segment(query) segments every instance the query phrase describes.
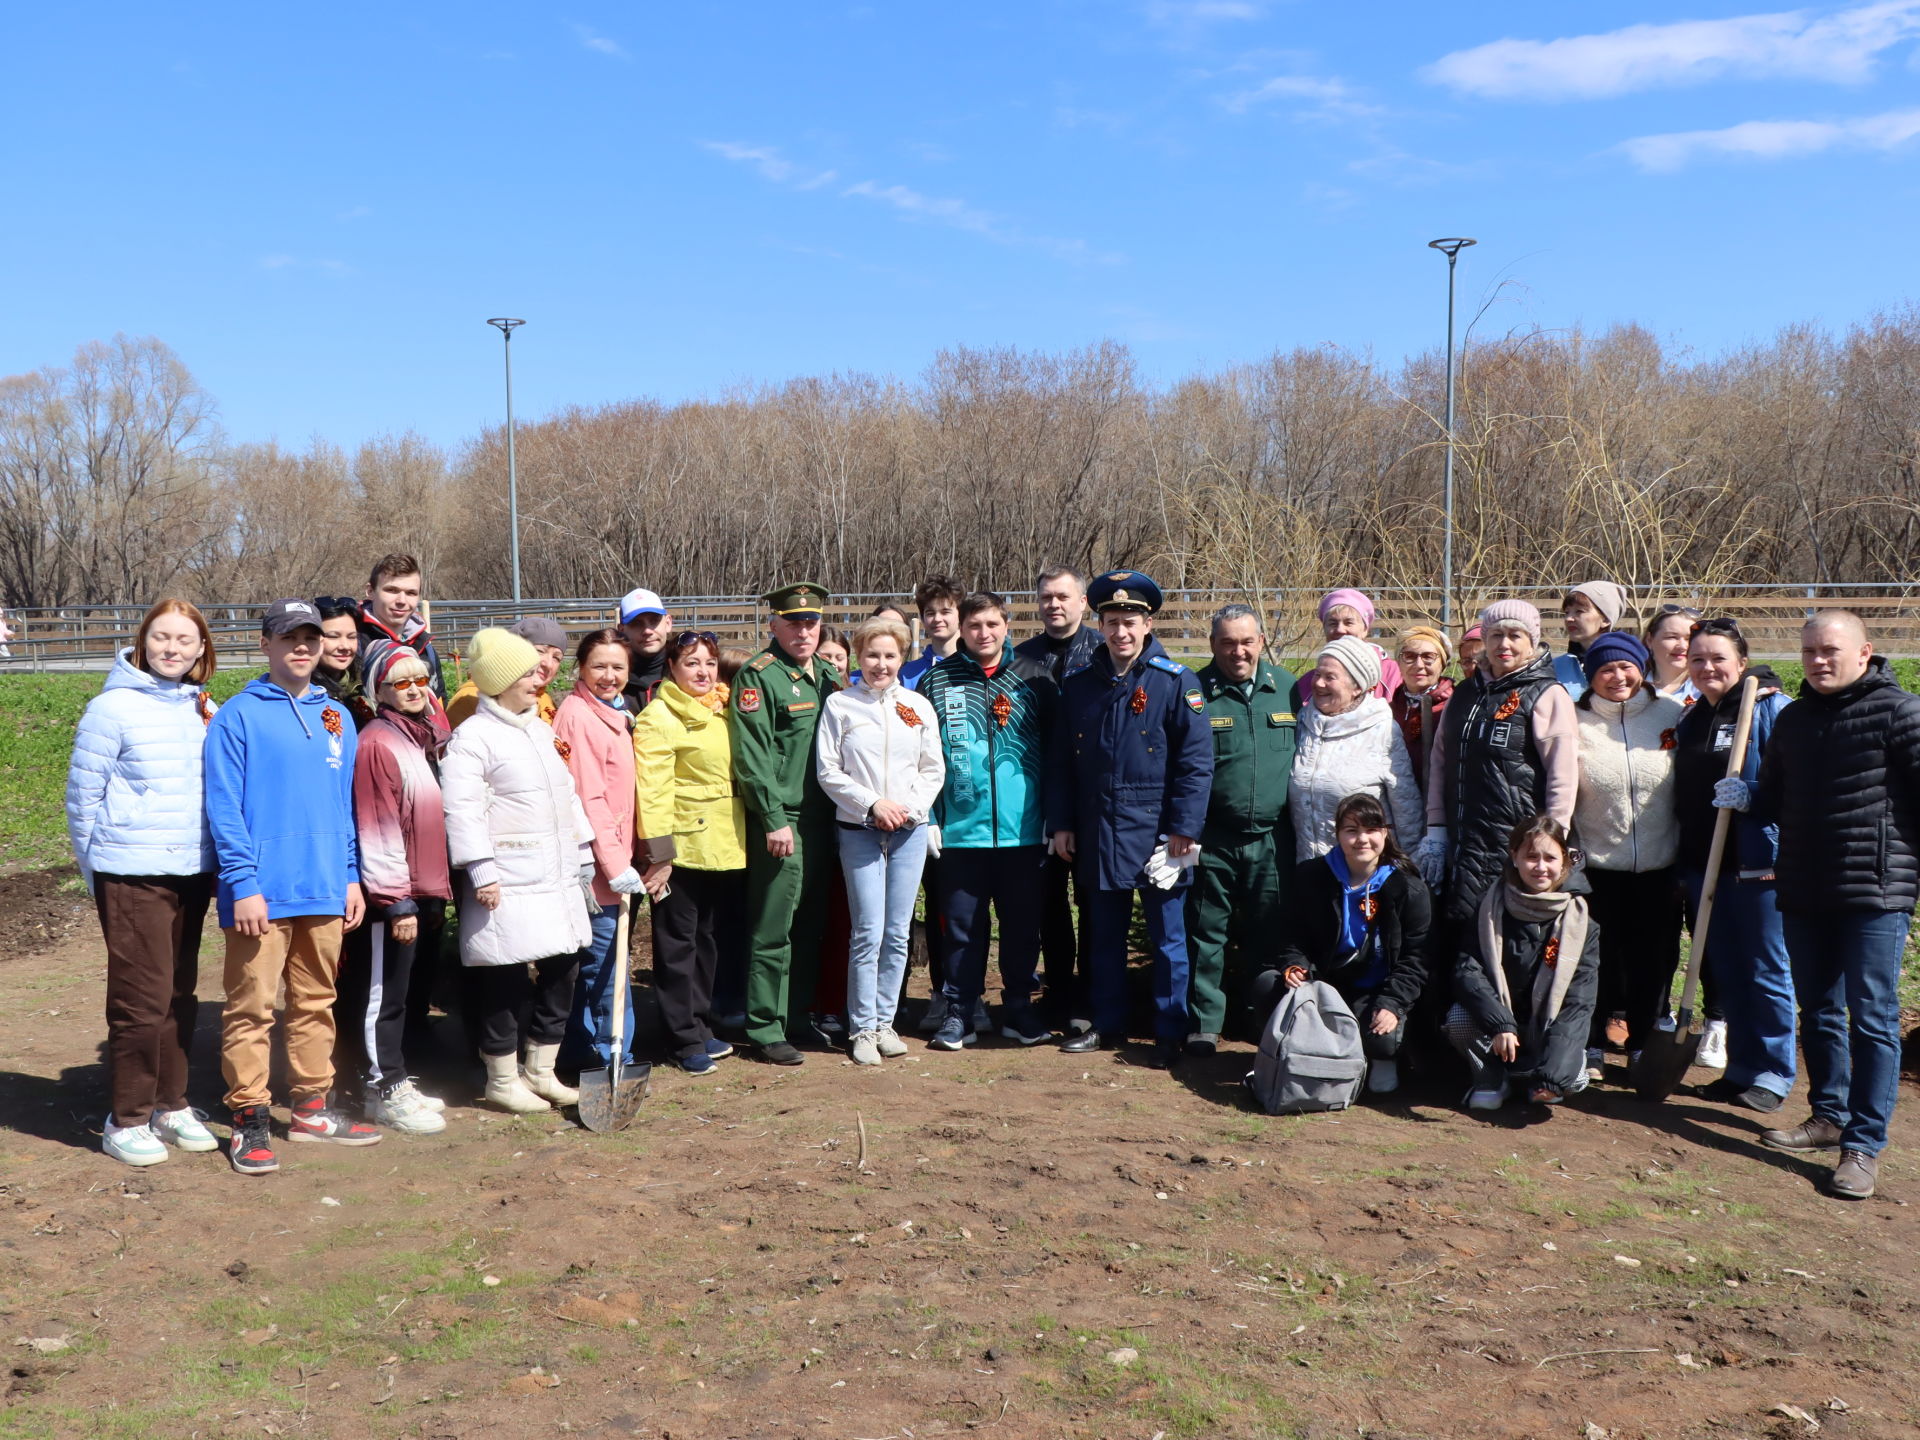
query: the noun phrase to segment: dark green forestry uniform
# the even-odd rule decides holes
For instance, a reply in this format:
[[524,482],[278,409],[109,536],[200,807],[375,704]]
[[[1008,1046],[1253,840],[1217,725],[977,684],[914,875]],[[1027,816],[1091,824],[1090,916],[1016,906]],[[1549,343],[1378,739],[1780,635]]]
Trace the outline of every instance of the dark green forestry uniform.
[[1210,663],[1198,674],[1214,748],[1214,769],[1197,873],[1186,901],[1191,967],[1189,992],[1192,1033],[1218,1035],[1224,1031],[1231,994],[1243,993],[1245,982],[1278,954],[1284,888],[1293,867],[1293,842],[1287,804],[1290,774],[1295,750],[1294,675],[1262,659],[1249,681],[1235,685]]
[[[756,1045],[773,1045],[800,1034],[814,995],[819,949],[830,885],[837,882],[838,858],[833,806],[820,787],[815,768],[815,735],[827,696],[843,687],[839,672],[817,656],[802,666],[774,642],[754,656],[736,676],[729,702],[734,777],[747,817],[747,900],[750,935],[747,983],[747,1035]],[[799,584],[782,587],[763,597],[778,615],[818,614],[828,596],[822,586]],[[779,859],[767,853],[767,834],[791,827],[795,852]]]

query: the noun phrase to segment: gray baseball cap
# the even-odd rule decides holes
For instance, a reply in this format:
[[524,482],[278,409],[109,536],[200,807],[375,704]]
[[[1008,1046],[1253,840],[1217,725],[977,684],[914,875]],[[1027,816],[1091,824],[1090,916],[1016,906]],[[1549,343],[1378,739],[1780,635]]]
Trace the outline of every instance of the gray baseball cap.
[[268,636],[283,636],[303,627],[320,629],[322,624],[319,612],[310,602],[300,599],[281,599],[272,603],[263,614],[261,626],[262,634]]

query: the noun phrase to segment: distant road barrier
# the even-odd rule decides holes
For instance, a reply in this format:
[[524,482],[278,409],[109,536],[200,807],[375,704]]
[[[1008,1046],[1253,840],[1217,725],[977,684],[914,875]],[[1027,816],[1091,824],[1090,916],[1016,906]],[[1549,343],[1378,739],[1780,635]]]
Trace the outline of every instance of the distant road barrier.
[[[1727,586],[1709,593],[1635,594],[1635,612],[1645,618],[1664,602],[1685,604],[1739,620],[1757,654],[1796,655],[1800,623],[1813,609],[1840,605],[1862,614],[1882,654],[1920,655],[1920,590],[1870,581],[1816,584]],[[7,610],[13,657],[0,663],[5,670],[104,670],[133,635],[147,607],[136,603]],[[551,616],[573,635],[617,623],[615,596],[439,602],[430,607],[434,633],[445,658],[452,659],[475,631],[530,615]],[[677,628],[712,631],[725,643],[754,649],[765,643],[765,613],[755,596],[669,596]],[[1223,604],[1252,601],[1245,593],[1221,590],[1171,591],[1155,628],[1169,649],[1186,655],[1204,652],[1209,616]],[[1272,631],[1276,647],[1285,654],[1308,653],[1318,633],[1313,611],[1321,592],[1296,589],[1259,597],[1263,614],[1280,616]],[[259,605],[203,605],[221,660],[236,665],[257,652]],[[1381,589],[1368,591],[1379,610],[1377,637],[1387,641],[1406,624],[1431,623],[1438,610],[1438,590]],[[843,596],[827,607],[828,624],[847,629],[892,595]],[[1547,641],[1559,649],[1557,610],[1562,591],[1552,587],[1518,587],[1499,593],[1532,599],[1547,616]],[[1016,637],[1040,628],[1030,591],[1010,592]],[[1498,596],[1467,596],[1472,609]]]

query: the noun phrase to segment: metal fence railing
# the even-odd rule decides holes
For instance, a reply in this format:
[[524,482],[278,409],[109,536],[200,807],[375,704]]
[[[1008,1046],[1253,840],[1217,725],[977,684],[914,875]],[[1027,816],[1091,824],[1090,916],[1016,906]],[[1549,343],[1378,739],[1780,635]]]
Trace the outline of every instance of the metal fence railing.
[[[1738,618],[1757,653],[1797,653],[1799,625],[1815,607],[1843,606],[1860,612],[1883,654],[1920,655],[1920,588],[1878,582],[1823,582],[1816,584],[1743,585],[1635,594],[1634,609],[1643,618],[1668,601]],[[8,670],[105,668],[137,630],[145,605],[105,604],[7,611],[12,657],[0,662]],[[1204,651],[1209,615],[1222,604],[1257,600],[1272,620],[1272,641],[1282,653],[1299,654],[1318,633],[1313,611],[1320,592],[1294,588],[1257,597],[1226,590],[1172,591],[1155,626],[1170,649],[1189,654]],[[616,597],[561,597],[522,600],[453,600],[433,602],[429,614],[439,647],[452,659],[475,631],[535,614],[553,617],[573,636],[617,622]],[[753,595],[669,596],[676,627],[713,631],[723,642],[756,649],[765,639],[765,611]],[[1438,588],[1383,588],[1368,591],[1378,610],[1377,634],[1388,636],[1407,624],[1431,623],[1439,608]],[[255,605],[202,606],[222,660],[240,661],[257,650],[259,606]],[[838,596],[827,608],[828,624],[849,628],[889,595]],[[1535,586],[1500,591],[1532,600],[1549,615],[1549,640],[1558,637],[1552,619],[1562,593],[1558,587]],[[1040,628],[1030,592],[1009,593],[1017,636]],[[1462,595],[1461,615],[1469,616],[1497,594]],[[1471,620],[1456,617],[1456,632]]]

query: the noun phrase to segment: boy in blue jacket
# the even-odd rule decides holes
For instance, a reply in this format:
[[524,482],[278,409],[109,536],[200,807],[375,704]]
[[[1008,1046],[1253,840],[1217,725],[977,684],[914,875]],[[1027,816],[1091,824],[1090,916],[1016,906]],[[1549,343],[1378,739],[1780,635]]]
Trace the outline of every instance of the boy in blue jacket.
[[271,1146],[269,1072],[274,998],[284,979],[286,993],[285,1033],[291,1088],[290,1140],[367,1146],[382,1138],[379,1129],[340,1116],[326,1104],[333,1079],[335,981],[344,931],[359,925],[364,913],[351,799],[357,730],[345,711],[309,680],[320,655],[320,616],[303,600],[279,600],[264,612],[261,643],[269,669],[218,711],[208,729],[205,757],[206,806],[219,867],[216,907],[226,939],[222,1061],[233,1125],[229,1161],[238,1173],[259,1175],[279,1168]]

